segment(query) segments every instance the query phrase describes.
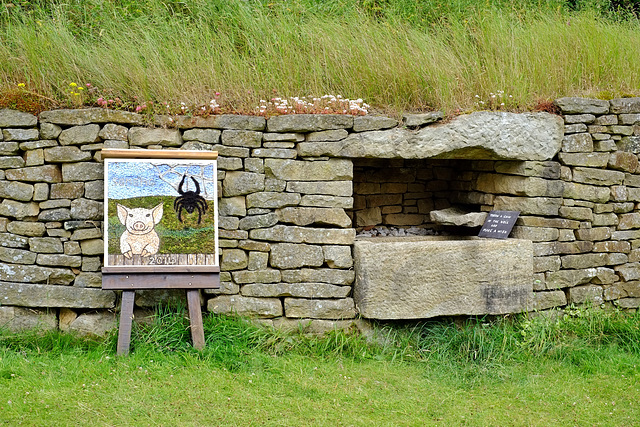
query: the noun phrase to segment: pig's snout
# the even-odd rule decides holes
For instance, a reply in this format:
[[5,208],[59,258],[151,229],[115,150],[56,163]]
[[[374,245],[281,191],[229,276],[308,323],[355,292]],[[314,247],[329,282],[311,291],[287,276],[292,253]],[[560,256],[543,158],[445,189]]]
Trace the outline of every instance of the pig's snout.
[[133,223],[132,228],[133,230],[138,231],[144,231],[146,227],[145,223],[141,221],[137,221]]

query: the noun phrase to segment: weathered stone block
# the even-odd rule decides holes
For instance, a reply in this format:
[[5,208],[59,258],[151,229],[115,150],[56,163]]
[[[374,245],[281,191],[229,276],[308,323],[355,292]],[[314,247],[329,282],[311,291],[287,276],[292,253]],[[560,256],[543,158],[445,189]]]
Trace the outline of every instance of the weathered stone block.
[[600,168],[606,167],[610,158],[610,153],[589,152],[591,153],[568,153],[564,152],[558,154],[558,158],[563,165],[574,166],[593,167]]
[[623,183],[625,176],[623,172],[609,170],[577,167],[573,171],[573,180],[577,182],[588,184],[604,186],[619,185]]
[[104,251],[104,243],[103,239],[89,239],[80,241],[81,253],[84,255],[102,255]]
[[76,199],[71,202],[71,215],[73,219],[96,220],[102,220],[104,213],[104,206],[103,202],[93,200],[85,199]]
[[640,263],[636,262],[632,263],[628,263],[614,267],[615,270],[620,276],[624,281],[639,280],[640,278]]
[[227,173],[223,182],[223,196],[228,197],[238,196],[258,192],[264,190],[265,175],[249,172],[244,172],[232,171]]
[[29,249],[34,252],[39,253],[63,253],[63,246],[62,242],[59,238],[51,237],[33,237],[29,239]]
[[323,283],[274,283],[272,284],[249,284],[242,287],[241,292],[243,296],[262,297],[288,297],[311,298],[344,298],[348,296],[351,291],[351,287],[347,286],[339,286]]
[[233,272],[232,275],[234,281],[239,284],[258,283],[276,283],[281,281],[281,273],[279,270],[271,269],[262,270],[246,271],[247,270]]
[[351,197],[339,197],[335,196],[321,195],[308,194],[303,196],[300,201],[300,206],[333,208],[348,209],[352,209],[353,207],[354,199]]
[[29,203],[23,203],[16,201],[8,199],[4,199],[0,204],[0,216],[3,216],[15,218],[19,220],[29,217],[37,216],[40,211],[38,204],[33,202]]
[[22,307],[4,306],[0,306],[0,327],[14,333],[22,332],[34,329],[40,331],[56,330],[58,324],[55,310],[41,310],[27,309]]
[[297,156],[297,152],[295,149],[275,148],[260,148],[252,150],[252,156],[260,158],[268,158],[291,159],[295,159]]
[[549,292],[535,292],[533,302],[533,309],[538,311],[545,310],[550,308],[563,306],[567,304],[566,296],[563,291],[551,291]]
[[287,181],[341,181],[353,179],[353,165],[352,161],[343,159],[332,159],[325,161],[313,161],[313,162],[294,160],[270,159],[265,159],[265,172],[273,177]]
[[0,198],[5,199],[10,199],[18,201],[26,202],[31,201],[33,196],[34,190],[34,186],[29,184],[13,181],[6,181],[0,180]]
[[517,226],[512,229],[511,237],[518,239],[523,239],[530,240],[535,242],[548,241],[553,241],[558,239],[559,234],[558,229],[554,228],[531,227]]
[[604,304],[603,291],[601,286],[591,284],[589,285],[579,286],[569,289],[569,302],[575,304],[591,303],[597,305]]
[[3,156],[14,156],[19,154],[19,146],[17,142],[0,142],[0,155]]
[[331,268],[351,268],[353,265],[353,260],[350,246],[323,246],[322,249],[323,249],[324,259],[327,265]]
[[[41,223],[29,221],[30,222],[13,221],[8,223],[6,227],[6,231],[22,236],[37,237],[43,236],[45,232],[45,225]],[[6,246],[3,243],[2,246]]]
[[52,147],[44,149],[44,158],[46,162],[55,163],[69,163],[74,162],[89,161],[92,157],[90,152],[80,150],[80,148],[73,146],[64,146],[60,147]]
[[301,299],[295,298],[285,298],[284,305],[284,309],[286,317],[299,318],[343,319],[348,319],[355,318],[356,312],[354,302],[352,298],[324,300]]
[[292,283],[303,282],[316,283],[314,282],[328,283],[338,285],[350,285],[353,281],[355,276],[354,271],[350,270],[326,269],[312,269],[304,268],[299,270],[286,270],[282,271],[282,281]]
[[222,251],[222,257],[220,266],[223,271],[241,270],[247,268],[248,262],[248,258],[246,252],[240,249],[226,249]]
[[290,269],[304,267],[320,267],[324,262],[322,247],[313,245],[285,243],[280,243],[271,245],[270,263],[272,267],[283,269]]
[[347,215],[343,209],[337,208],[324,208],[302,207],[288,207],[277,210],[277,217],[280,222],[286,223],[290,223],[301,226],[312,225],[321,225],[337,226],[343,228],[351,227],[351,220]]
[[0,261],[7,263],[16,264],[25,264],[29,265],[35,263],[37,254],[29,251],[19,249],[9,248],[0,247]]
[[587,254],[573,255],[566,255],[561,257],[562,263],[562,267],[566,269],[584,269],[588,268],[604,266],[608,264],[608,258],[606,253],[585,253]]
[[186,141],[197,141],[209,144],[219,144],[220,140],[221,131],[214,129],[188,129],[183,134],[183,139]]
[[608,167],[612,169],[628,172],[634,173],[639,165],[639,163],[637,155],[633,153],[622,151],[617,151],[610,154],[610,158],[608,162]]
[[257,192],[247,195],[246,199],[247,207],[250,208],[269,208],[276,209],[288,206],[294,206],[299,204],[301,200],[301,196],[296,193],[285,193],[273,191],[266,192]]
[[0,282],[0,293],[3,297],[3,304],[27,307],[63,307],[88,309],[93,308],[115,308],[115,292],[107,290],[59,286],[20,283]]
[[[76,181],[82,182],[85,181],[104,180],[104,168],[102,164],[96,163],[66,163],[62,165],[62,177],[65,182]],[[52,182],[61,182],[59,181],[49,181]]]
[[28,141],[37,140],[39,137],[39,131],[36,129],[22,129],[8,128],[4,128],[1,133],[5,141]]
[[238,228],[245,230],[260,228],[265,228],[270,227],[274,225],[278,222],[278,216],[274,213],[269,213],[262,215],[253,215],[242,218],[239,222]]
[[355,132],[360,132],[378,130],[392,128],[398,126],[398,121],[392,118],[375,116],[365,115],[367,116],[360,116],[354,117],[353,130]]
[[61,145],[78,145],[89,144],[100,141],[98,135],[100,130],[100,126],[96,124],[89,124],[82,126],[76,126],[63,130],[60,134],[58,138]]
[[36,126],[37,122],[37,117],[31,114],[15,110],[9,109],[0,109],[0,128],[21,127],[29,127]]
[[557,216],[562,202],[560,198],[535,197],[535,198],[512,197],[506,196],[497,196],[494,201],[494,210],[511,210],[521,212],[521,215],[540,215]]
[[575,230],[575,235],[579,240],[594,241],[606,240],[611,238],[611,228],[607,227],[597,227],[593,228],[586,228]]
[[592,136],[588,133],[578,133],[576,134],[565,135],[565,136],[562,142],[562,151],[566,153],[587,152],[593,152],[593,141]]
[[267,132],[310,132],[337,129],[347,129],[352,128],[354,124],[354,120],[353,116],[347,115],[328,115],[306,114],[294,114],[290,115],[284,115],[271,117],[267,122]]
[[283,314],[282,305],[279,299],[275,298],[256,298],[237,295],[221,295],[207,301],[207,310],[216,314],[236,315],[252,317],[264,317],[269,318],[281,316]]
[[355,229],[347,229],[317,228],[279,225],[270,228],[250,230],[249,234],[250,238],[256,240],[264,240],[277,242],[294,243],[325,244],[346,245],[352,244],[355,238]]
[[423,238],[379,238],[368,240],[357,240],[354,246],[354,254],[357,278],[354,290],[354,298],[362,316],[378,319],[423,318],[444,315],[469,314],[495,314],[525,311],[531,305],[533,276],[532,251],[531,242],[513,239],[495,240],[471,238],[461,239]]
[[561,108],[562,112],[565,114],[591,114],[600,115],[609,113],[609,101],[605,100],[594,99],[575,97],[565,97],[554,100],[554,104]]
[[38,254],[37,259],[37,264],[46,266],[61,267],[81,267],[81,257],[77,256],[72,256],[61,254]]
[[62,176],[59,167],[54,165],[45,165],[43,166],[28,167],[19,169],[12,169],[5,172],[7,180],[14,181],[39,182],[56,183],[62,181]]
[[633,98],[623,98],[613,99],[610,101],[611,107],[611,112],[615,114],[619,114],[640,113],[640,98],[637,97]]
[[261,146],[262,138],[262,133],[260,132],[244,130],[224,130],[222,133],[221,141],[223,145],[238,147],[257,148]]
[[134,127],[129,130],[128,138],[130,145],[143,147],[151,145],[172,146],[181,146],[183,141],[179,130],[175,129],[168,129],[156,128],[152,129],[139,127]]

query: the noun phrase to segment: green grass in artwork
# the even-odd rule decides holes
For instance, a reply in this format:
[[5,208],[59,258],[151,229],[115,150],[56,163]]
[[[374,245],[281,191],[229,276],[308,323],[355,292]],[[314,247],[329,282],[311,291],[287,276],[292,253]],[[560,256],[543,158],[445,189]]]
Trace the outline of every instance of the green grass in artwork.
[[160,240],[159,254],[215,253],[215,242],[214,238],[215,228],[215,214],[212,203],[208,201],[208,208],[202,217],[199,225],[197,210],[190,214],[183,209],[182,214],[182,223],[178,219],[177,213],[174,209],[174,197],[166,196],[150,196],[118,200],[110,199],[108,206],[108,249],[110,254],[120,254],[120,237],[126,228],[120,222],[117,215],[116,204],[119,203],[129,208],[152,208],[161,203],[163,204],[163,215],[161,221],[155,228]]

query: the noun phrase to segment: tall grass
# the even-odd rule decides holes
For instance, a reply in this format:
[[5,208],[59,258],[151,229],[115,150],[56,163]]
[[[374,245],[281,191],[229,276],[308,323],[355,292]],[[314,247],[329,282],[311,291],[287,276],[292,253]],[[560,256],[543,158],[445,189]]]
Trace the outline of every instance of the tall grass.
[[[389,111],[419,110],[437,108],[449,111],[478,108],[476,101],[500,90],[505,91],[506,109],[530,109],[538,100],[567,95],[616,96],[640,92],[640,28],[635,18],[622,19],[607,9],[608,1],[583,2],[523,0],[458,1],[357,0],[235,1],[229,2],[196,0],[174,1],[147,0],[140,2],[114,0],[106,2],[26,2],[29,6],[0,9],[0,81],[5,91],[24,81],[29,89],[65,103],[69,82],[88,83],[124,97],[174,102],[206,103],[219,91],[226,110],[252,111],[262,97],[337,94],[352,98],[362,97],[372,106]],[[574,4],[588,5],[575,10]]]

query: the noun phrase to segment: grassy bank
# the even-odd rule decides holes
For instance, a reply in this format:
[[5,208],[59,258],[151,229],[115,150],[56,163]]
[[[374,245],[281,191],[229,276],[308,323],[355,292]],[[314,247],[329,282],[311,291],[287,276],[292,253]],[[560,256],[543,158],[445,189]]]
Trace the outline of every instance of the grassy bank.
[[185,313],[176,315],[170,310],[161,311],[152,325],[134,329],[132,354],[126,358],[115,357],[115,336],[100,342],[89,342],[58,334],[0,335],[0,421],[12,425],[78,425],[90,418],[97,425],[496,425],[635,425],[639,417],[640,344],[639,315],[582,310],[573,310],[557,321],[517,317],[495,320],[471,320],[456,325],[446,320],[414,324],[377,325],[368,340],[359,334],[336,332],[320,338],[272,331],[229,318],[205,316],[207,347],[200,353],[190,349]]
[[[338,94],[351,99],[362,98],[376,109],[392,112],[431,109],[458,110],[483,109],[489,106],[513,110],[534,108],[539,101],[569,95],[607,97],[640,94],[640,26],[631,13],[621,13],[607,1],[584,1],[492,0],[487,2],[426,0],[417,2],[404,0],[258,1],[141,1],[114,0],[101,2],[13,2],[14,6],[0,5],[0,88],[6,104],[20,104],[16,99],[28,92],[38,93],[22,109],[41,103],[56,107],[94,101],[100,96],[120,97],[130,109],[154,101],[207,105],[215,96],[225,111],[253,112],[262,98]],[[68,84],[90,84],[98,90],[89,97]]]

